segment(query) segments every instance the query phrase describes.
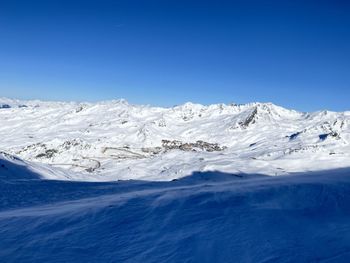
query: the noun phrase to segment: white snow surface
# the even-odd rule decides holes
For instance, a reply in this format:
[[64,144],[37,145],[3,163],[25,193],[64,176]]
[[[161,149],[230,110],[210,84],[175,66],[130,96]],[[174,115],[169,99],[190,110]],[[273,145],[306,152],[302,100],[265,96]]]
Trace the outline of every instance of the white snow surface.
[[[230,104],[203,105],[190,103],[169,108],[152,107],[145,105],[133,105],[124,100],[118,100],[93,103],[24,101],[0,98],[0,151],[4,152],[1,158],[12,158],[18,156],[24,164],[46,179],[89,181],[112,181],[130,179],[168,181],[186,176],[196,171],[219,171],[229,173],[256,173],[270,175],[285,175],[293,173],[350,167],[350,112],[340,112],[322,111],[310,113],[304,113],[283,108],[270,103]],[[176,145],[191,144],[190,148],[182,149],[167,148],[163,140],[174,141]],[[193,146],[198,140],[209,144],[209,148]]]

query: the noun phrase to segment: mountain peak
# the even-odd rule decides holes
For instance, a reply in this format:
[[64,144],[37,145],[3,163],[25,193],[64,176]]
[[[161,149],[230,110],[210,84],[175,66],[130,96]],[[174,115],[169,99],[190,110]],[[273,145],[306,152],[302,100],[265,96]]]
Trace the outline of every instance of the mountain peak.
[[[11,110],[1,109],[0,149],[18,156],[24,160],[43,163],[74,172],[71,178],[95,180],[127,179],[144,177],[159,180],[169,180],[180,177],[195,171],[215,169],[231,172],[237,170],[251,172],[263,172],[267,174],[276,174],[322,168],[336,168],[340,165],[350,165],[349,161],[350,143],[350,114],[330,112],[325,113],[305,114],[278,106],[272,103],[224,104],[201,105],[189,102],[172,108],[130,105],[125,99],[91,103],[26,101],[2,99],[11,106]],[[310,156],[322,161],[307,162]],[[20,109],[21,104],[29,106],[30,110]],[[163,141],[168,141],[172,146],[164,145]],[[218,149],[212,152],[205,149]]]

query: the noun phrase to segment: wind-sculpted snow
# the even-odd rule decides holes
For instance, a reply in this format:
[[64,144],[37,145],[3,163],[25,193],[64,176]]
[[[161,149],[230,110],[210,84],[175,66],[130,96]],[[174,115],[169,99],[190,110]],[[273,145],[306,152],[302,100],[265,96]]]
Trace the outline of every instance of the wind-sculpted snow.
[[217,172],[197,172],[189,176],[169,182],[124,181],[116,182],[78,182],[47,180],[42,180],[40,172],[34,172],[32,167],[19,159],[3,154],[0,159],[0,262],[158,262],[331,262],[338,263],[350,261],[350,169],[342,169],[287,176],[273,177],[255,174],[233,174]]
[[0,150],[18,156],[26,161],[50,165],[53,170],[57,168],[67,170],[68,176],[60,174],[50,179],[97,181],[113,181],[121,179],[134,179],[168,181],[185,176],[195,171],[219,170],[230,173],[262,173],[270,175],[282,175],[298,172],[339,168],[350,166],[350,112],[334,112],[324,111],[312,113],[303,113],[287,109],[268,103],[254,103],[241,105],[233,104],[228,105],[220,104],[206,106],[188,103],[170,108],[131,105],[123,100],[92,103],[22,101],[0,98],[0,105],[8,105],[0,109]]

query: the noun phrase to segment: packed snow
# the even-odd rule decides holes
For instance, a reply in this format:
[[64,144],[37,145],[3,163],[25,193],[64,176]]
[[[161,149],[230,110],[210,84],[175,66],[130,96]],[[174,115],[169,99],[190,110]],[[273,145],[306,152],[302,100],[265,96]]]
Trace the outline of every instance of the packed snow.
[[335,263],[350,262],[350,169],[341,169],[273,177],[256,174],[232,174],[217,172],[200,172],[169,182],[155,182],[131,180],[116,182],[84,182],[43,180],[43,176],[49,172],[47,167],[39,170],[25,162],[5,154],[0,154],[0,262],[7,262],[193,262],[255,262],[259,263],[274,262],[330,262]]
[[24,101],[1,98],[0,103],[0,150],[24,160],[32,165],[43,164],[51,173],[44,173],[43,177],[49,179],[88,181],[113,181],[129,179],[168,181],[186,176],[196,171],[211,171],[216,170],[229,173],[259,173],[269,175],[286,175],[298,172],[314,171],[350,167],[350,112],[338,112],[322,111],[311,113],[304,113],[286,109],[270,103],[230,104],[217,104],[208,106],[190,103],[169,108],[152,107],[145,105],[132,105],[124,100],[120,100],[92,103]]

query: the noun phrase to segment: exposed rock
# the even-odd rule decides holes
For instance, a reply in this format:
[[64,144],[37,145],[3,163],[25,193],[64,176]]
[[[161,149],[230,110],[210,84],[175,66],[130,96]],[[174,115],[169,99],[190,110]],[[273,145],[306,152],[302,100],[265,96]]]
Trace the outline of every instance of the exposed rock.
[[51,158],[57,153],[59,152],[55,149],[49,149],[45,151],[45,153],[38,154],[36,157],[37,158]]
[[166,125],[167,127],[166,122],[164,118],[160,118],[162,119],[158,120],[158,123],[157,123],[159,127],[166,127]]
[[46,151],[47,147],[46,144],[42,143],[34,143],[36,144],[32,144],[24,147],[20,150],[16,152],[16,154],[20,154],[28,152],[42,151]]
[[83,106],[78,106],[80,107],[76,108],[75,112],[77,113],[81,112],[84,108]]
[[329,134],[329,135],[334,138],[339,139],[340,139],[340,134],[336,132],[334,132],[334,131]]
[[322,148],[317,145],[308,145],[303,147],[301,146],[300,146],[296,148],[290,148],[285,150],[283,154],[291,154],[303,152],[316,152],[322,149]]
[[70,141],[65,141],[62,145],[62,147],[66,150],[68,150],[72,147],[80,145],[78,144],[80,143],[76,140],[72,140]]
[[0,109],[6,109],[11,108],[11,106],[7,104],[0,104]]
[[85,149],[90,149],[91,147],[91,145],[87,143],[80,139],[71,139],[73,140],[68,140],[66,141],[62,144],[57,147],[61,150],[68,150],[72,148]]
[[256,117],[258,113],[258,110],[256,106],[254,109],[245,120],[239,123],[240,126],[244,128],[246,128],[250,125],[255,123],[256,121]]

